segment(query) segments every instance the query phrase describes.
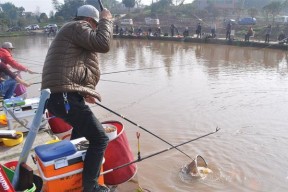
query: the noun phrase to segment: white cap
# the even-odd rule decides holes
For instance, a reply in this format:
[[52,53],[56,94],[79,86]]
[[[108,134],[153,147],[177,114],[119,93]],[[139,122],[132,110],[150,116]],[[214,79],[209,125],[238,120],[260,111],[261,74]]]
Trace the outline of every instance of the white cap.
[[84,5],[80,7],[79,7],[77,11],[77,15],[76,15],[77,17],[80,16],[93,18],[97,23],[99,20],[99,12],[94,6],[90,5]]
[[11,42],[5,42],[2,44],[2,48],[10,49],[14,49],[15,47],[14,48]]

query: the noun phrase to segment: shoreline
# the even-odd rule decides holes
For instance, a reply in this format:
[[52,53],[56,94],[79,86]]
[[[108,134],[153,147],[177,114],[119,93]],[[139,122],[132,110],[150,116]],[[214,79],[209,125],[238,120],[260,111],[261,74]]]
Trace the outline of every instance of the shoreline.
[[[268,42],[270,43],[266,43],[263,41],[252,38],[250,41],[245,41],[242,39],[235,39],[227,40],[224,38],[206,38],[208,37],[201,38],[197,38],[190,36],[186,37],[180,36],[173,36],[175,37],[167,36],[150,36],[144,35],[140,36],[132,35],[123,35],[113,34],[113,38],[124,39],[131,39],[150,40],[171,41],[189,43],[215,44],[216,45],[229,45],[241,47],[254,47],[261,49],[265,49],[267,48],[272,49],[276,49],[285,51],[288,50],[288,44],[279,44],[279,42],[273,41]],[[32,36],[37,35],[46,36],[48,35],[41,30],[37,30],[35,31],[27,31],[19,33],[10,33],[0,34],[0,38],[6,37],[25,36]]]
[[160,36],[161,37],[149,36],[145,36],[125,35],[118,35],[114,34],[112,38],[127,39],[132,39],[151,40],[172,41],[190,43],[214,44],[219,45],[229,45],[241,47],[255,47],[261,49],[267,49],[265,48],[273,49],[288,50],[288,45],[286,44],[279,44],[279,42],[271,41],[270,43],[266,43],[263,41],[254,40],[254,39],[247,41],[237,39],[231,40],[227,40],[224,38],[195,38],[188,36],[190,37],[180,37],[182,36],[176,37],[177,36],[172,37]]

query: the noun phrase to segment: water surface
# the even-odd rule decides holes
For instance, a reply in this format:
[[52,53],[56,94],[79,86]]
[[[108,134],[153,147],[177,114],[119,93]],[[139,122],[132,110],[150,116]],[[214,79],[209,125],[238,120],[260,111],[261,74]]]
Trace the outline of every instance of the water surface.
[[[214,135],[189,143],[179,148],[192,158],[199,154],[203,156],[214,173],[204,180],[193,180],[189,178],[184,178],[179,172],[182,166],[192,161],[177,150],[171,150],[138,163],[138,176],[141,186],[155,192],[177,192],[200,191],[210,192],[236,191],[283,192],[288,191],[287,147],[288,143],[288,77],[287,52],[278,50],[247,48],[219,45],[193,44],[177,42],[168,42],[141,40],[124,40],[114,39],[112,49],[108,54],[99,54],[100,59],[102,76],[97,90],[101,93],[103,99],[102,104],[121,114],[174,145],[177,145],[213,131],[217,126],[222,129]],[[46,37],[19,37],[8,39],[2,39],[2,41],[11,40],[16,48],[14,54],[17,60],[37,71],[41,72],[47,50],[52,40]],[[92,109],[101,121],[110,120],[118,120],[123,123],[133,152],[137,159],[137,143],[136,132],[140,132],[140,148],[141,156],[146,156],[170,147],[159,139],[101,108],[94,105]],[[40,83],[29,87],[29,96],[39,96]],[[41,76],[24,74],[24,78],[32,82],[41,82]]]

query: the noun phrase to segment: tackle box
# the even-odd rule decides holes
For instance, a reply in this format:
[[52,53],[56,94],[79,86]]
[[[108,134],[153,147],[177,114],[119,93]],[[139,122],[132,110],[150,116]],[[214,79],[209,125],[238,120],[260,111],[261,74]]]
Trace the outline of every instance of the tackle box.
[[[4,111],[7,117],[8,129],[13,130],[15,130],[23,128],[29,128],[35,115],[39,105],[40,98],[36,97],[38,98],[30,98],[22,101],[19,97],[18,99],[15,98],[7,100],[4,100],[4,107],[5,105]],[[40,126],[40,128],[44,128],[46,126],[47,122],[47,121],[45,117],[43,113],[43,117]]]
[[[35,147],[36,163],[41,177],[45,183],[44,188],[44,192],[65,192],[69,191],[78,192],[82,192],[82,180],[83,162],[85,158],[86,150],[77,150],[76,145],[82,141],[86,141],[85,138],[79,138],[79,139],[68,141],[69,140],[64,140],[55,143],[42,145]],[[104,184],[104,177],[100,176],[98,180],[99,184]]]

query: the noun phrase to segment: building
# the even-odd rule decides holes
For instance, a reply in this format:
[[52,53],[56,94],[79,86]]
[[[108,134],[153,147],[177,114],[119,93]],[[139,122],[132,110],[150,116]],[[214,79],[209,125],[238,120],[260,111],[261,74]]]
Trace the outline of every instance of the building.
[[193,2],[196,7],[201,10],[204,9],[210,5],[212,5],[216,8],[221,9],[235,9],[240,6],[242,1],[240,0],[194,0],[194,2]]

